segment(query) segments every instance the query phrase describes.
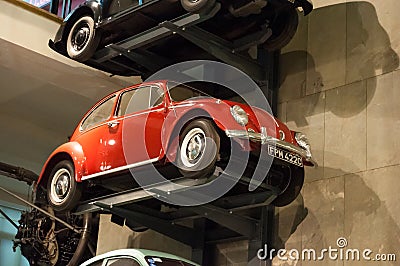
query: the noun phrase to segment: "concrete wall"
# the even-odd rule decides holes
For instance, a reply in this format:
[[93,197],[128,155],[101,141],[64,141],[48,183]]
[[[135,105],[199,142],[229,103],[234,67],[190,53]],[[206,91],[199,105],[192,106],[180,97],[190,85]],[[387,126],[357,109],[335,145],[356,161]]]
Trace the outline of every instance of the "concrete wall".
[[[306,182],[302,192],[302,197],[294,205],[277,211],[277,246],[300,249],[309,248],[322,249],[331,246],[337,249],[336,240],[340,237],[346,237],[349,248],[370,249],[375,253],[396,253],[400,261],[400,208],[398,204],[400,184],[398,180],[400,173],[399,141],[397,135],[400,125],[400,110],[398,102],[400,94],[398,86],[400,79],[399,64],[400,42],[398,31],[400,23],[397,12],[400,2],[395,0],[346,1],[320,1],[314,1],[318,8],[308,17],[302,18],[299,30],[294,40],[282,51],[280,103],[280,118],[292,128],[308,133],[314,152],[321,167],[307,171]],[[327,259],[321,262],[298,261],[284,262],[275,257],[273,265],[370,265],[364,261],[331,261]],[[375,263],[369,262],[375,265],[398,265],[398,262]]]

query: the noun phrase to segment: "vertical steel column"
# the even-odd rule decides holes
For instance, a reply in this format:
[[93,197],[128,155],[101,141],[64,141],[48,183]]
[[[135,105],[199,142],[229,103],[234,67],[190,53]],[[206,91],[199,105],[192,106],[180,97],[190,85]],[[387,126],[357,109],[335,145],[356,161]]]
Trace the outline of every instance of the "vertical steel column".
[[[261,214],[258,227],[258,233],[256,237],[249,240],[248,255],[248,266],[263,266],[272,265],[272,261],[268,259],[262,260],[258,257],[260,248],[263,250],[262,254],[264,256],[267,251],[267,258],[269,258],[269,251],[273,248],[274,228],[274,217],[275,209],[273,205],[269,205],[261,208]],[[275,117],[277,114],[279,79],[279,63],[280,51],[270,52],[258,46],[257,56],[257,60],[260,65],[264,66],[265,70],[265,79],[259,83],[259,85],[269,102],[272,111]]]
[[[274,217],[275,208],[271,205],[269,205],[261,208],[261,214],[257,237],[249,240],[248,249],[248,266],[272,266],[272,260],[269,260],[269,255],[272,248],[273,242]],[[267,259],[265,260],[260,259],[258,255],[265,256],[266,254]],[[258,252],[261,248],[262,252]]]
[[59,0],[51,0],[50,7],[50,11],[51,13],[56,15],[58,14]]
[[197,245],[192,247],[192,261],[193,261],[201,265],[205,263],[204,259],[205,243],[206,225],[206,221],[207,222],[205,218],[202,218],[194,220],[193,229],[197,232],[201,232],[200,234],[202,239],[199,240]]
[[259,86],[264,93],[268,100],[272,111],[275,116],[277,115],[278,96],[279,82],[279,64],[280,50],[272,52],[270,52],[262,48],[258,48],[257,59],[259,64],[265,68],[265,80],[260,82]]

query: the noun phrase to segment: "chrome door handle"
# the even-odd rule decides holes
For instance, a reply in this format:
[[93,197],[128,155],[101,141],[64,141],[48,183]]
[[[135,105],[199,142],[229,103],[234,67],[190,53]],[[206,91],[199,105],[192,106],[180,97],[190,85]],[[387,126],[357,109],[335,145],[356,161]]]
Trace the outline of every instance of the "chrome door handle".
[[109,122],[108,125],[109,128],[113,128],[117,127],[120,123],[121,122],[113,121],[111,122]]

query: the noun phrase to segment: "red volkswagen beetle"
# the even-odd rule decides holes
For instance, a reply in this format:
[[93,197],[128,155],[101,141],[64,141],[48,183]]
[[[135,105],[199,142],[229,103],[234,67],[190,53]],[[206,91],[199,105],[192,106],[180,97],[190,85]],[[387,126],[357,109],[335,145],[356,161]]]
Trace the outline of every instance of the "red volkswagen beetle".
[[[166,81],[158,81],[136,85],[113,93],[100,100],[83,118],[75,130],[68,143],[63,144],[52,153],[45,164],[38,180],[38,184],[47,189],[47,197],[50,204],[56,211],[65,211],[73,209],[81,199],[83,190],[90,192],[90,183],[96,180],[104,180],[103,182],[115,182],[129,170],[136,169],[150,164],[160,167],[174,164],[183,177],[194,178],[204,177],[213,173],[217,165],[223,165],[230,150],[229,143],[235,143],[242,149],[257,155],[263,147],[273,159],[273,164],[279,164],[281,170],[288,169],[283,176],[284,182],[279,195],[274,203],[279,206],[288,204],[298,196],[304,180],[304,165],[312,166],[316,165],[312,157],[309,142],[303,134],[291,131],[282,123],[264,110],[241,103],[217,99],[187,85]],[[208,145],[205,139],[211,139],[215,145]]]

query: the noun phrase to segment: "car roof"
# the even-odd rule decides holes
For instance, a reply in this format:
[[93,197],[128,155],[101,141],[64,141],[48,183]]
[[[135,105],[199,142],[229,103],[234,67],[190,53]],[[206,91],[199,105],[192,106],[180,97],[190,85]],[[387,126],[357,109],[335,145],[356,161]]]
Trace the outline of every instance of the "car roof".
[[142,249],[119,249],[117,250],[111,251],[97,256],[81,264],[81,266],[88,265],[96,261],[111,257],[120,256],[131,256],[135,258],[142,259],[143,259],[148,256],[155,257],[161,257],[171,259],[180,260],[184,262],[192,264],[196,266],[200,266],[200,265],[188,260],[181,257],[177,256],[167,253],[158,251]]

